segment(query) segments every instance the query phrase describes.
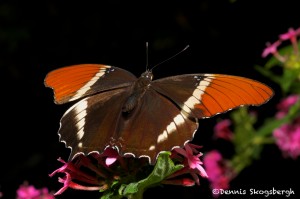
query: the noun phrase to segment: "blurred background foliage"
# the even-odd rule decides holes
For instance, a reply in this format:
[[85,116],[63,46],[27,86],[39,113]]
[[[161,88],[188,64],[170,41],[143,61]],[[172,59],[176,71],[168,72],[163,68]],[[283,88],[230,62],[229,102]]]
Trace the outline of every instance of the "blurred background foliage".
[[[144,43],[149,42],[149,64],[153,66],[189,45],[189,49],[179,56],[154,69],[154,78],[186,73],[221,73],[244,76],[264,82],[275,90],[275,97],[264,106],[250,108],[258,112],[257,125],[265,118],[275,114],[275,106],[281,98],[281,86],[255,70],[255,65],[264,65],[266,60],[260,57],[267,41],[275,41],[280,33],[286,32],[289,27],[299,28],[300,22],[298,1],[210,1],[206,0],[146,1],[123,1],[119,0],[105,1],[8,1],[2,0],[0,4],[0,81],[2,90],[1,101],[2,108],[1,131],[1,156],[0,191],[4,193],[4,198],[14,198],[16,189],[26,180],[38,187],[47,187],[51,190],[56,190],[62,185],[54,179],[49,178],[48,174],[60,166],[56,159],[60,157],[67,158],[69,151],[59,142],[57,132],[60,118],[70,104],[57,106],[53,102],[52,91],[44,87],[43,80],[47,72],[63,66],[82,63],[99,63],[117,66],[131,71],[138,76],[145,70],[146,60]],[[271,145],[262,149],[261,157],[244,170],[231,182],[232,189],[248,188],[267,189],[274,187],[299,189],[299,160],[284,159],[276,146]],[[200,126],[193,142],[204,146],[203,152],[216,148],[229,157],[233,150],[227,142],[212,140],[213,127],[218,119],[228,118],[228,113],[200,121]],[[196,186],[191,188],[158,187],[145,192],[145,199],[162,194],[167,194],[181,198],[210,197],[210,192],[207,180],[203,179],[200,187]],[[73,198],[83,193],[76,191],[67,191],[61,198]],[[83,192],[86,198],[97,194]],[[279,69],[275,69],[274,73],[280,73]]]

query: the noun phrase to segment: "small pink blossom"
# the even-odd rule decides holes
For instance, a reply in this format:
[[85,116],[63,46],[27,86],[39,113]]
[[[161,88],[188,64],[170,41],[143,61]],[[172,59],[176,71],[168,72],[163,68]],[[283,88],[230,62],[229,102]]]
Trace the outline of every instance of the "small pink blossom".
[[281,41],[279,40],[277,41],[272,44],[269,42],[266,43],[266,47],[267,46],[264,50],[262,54],[263,59],[264,58],[266,57],[270,54],[271,54],[275,57],[281,62],[282,62],[282,63],[286,61],[286,58],[280,55],[278,51],[277,52],[277,48],[281,43]]
[[19,189],[17,191],[17,199],[54,199],[54,195],[50,193],[49,193],[47,188],[37,189],[32,185],[27,185],[29,184],[25,182],[24,184],[20,185]]
[[278,119],[280,119],[284,117],[288,112],[291,106],[293,106],[300,98],[300,96],[296,94],[293,94],[285,98],[278,104],[277,105],[278,112],[276,113],[275,117]]
[[265,57],[269,55],[269,54],[273,54],[278,53],[277,48],[281,43],[281,41],[279,40],[277,41],[272,44],[269,42],[266,43],[266,47],[267,46],[264,50],[262,54],[262,57]]
[[285,157],[290,157],[294,159],[295,159],[300,156],[300,118],[298,118],[291,124],[284,124],[280,127],[274,130],[273,135],[276,141],[276,143],[282,152]]
[[294,28],[289,28],[287,33],[282,34],[278,37],[282,40],[290,40],[292,44],[293,43],[296,43],[297,41],[297,37],[300,33],[300,28],[299,28],[296,30],[292,29]]
[[[296,159],[300,154],[300,119],[299,117],[295,119],[290,123],[286,123],[282,125],[278,128],[273,131],[273,135],[276,143],[282,152],[285,157],[292,157],[290,158]],[[292,106],[298,102],[300,98],[300,96],[296,94],[293,94],[281,100],[281,102],[277,104],[277,107],[278,111],[275,116],[278,120],[286,116]]]
[[[201,162],[200,158],[203,154],[198,151],[198,149],[203,147],[188,143],[183,147],[185,148],[176,148],[172,150],[171,158],[175,160],[176,159],[180,159],[180,161],[184,166],[183,168],[169,176],[168,178],[162,181],[162,184],[173,184],[177,185],[179,184],[185,186],[192,186],[195,184],[200,185],[200,181],[198,176],[200,176],[206,178],[208,177],[206,172],[202,165],[203,165],[202,160]],[[193,179],[192,181],[190,178],[182,178],[185,174],[190,174]],[[178,176],[182,177],[178,179]]]
[[174,150],[178,153],[184,156],[188,162],[189,168],[193,169],[197,169],[202,177],[207,177],[207,173],[206,172],[202,166],[203,163],[202,162],[200,159],[200,155],[201,156],[204,154],[197,152],[197,153],[195,156],[194,153],[195,148],[191,148],[194,146],[190,144],[186,144],[184,147],[184,149],[182,148],[175,148]]
[[[233,176],[233,173],[231,169],[226,165],[225,161],[222,157],[222,155],[216,150],[214,150],[209,152],[204,156],[204,160],[203,160],[205,168],[209,177],[208,180],[209,180],[211,189],[225,189],[223,190],[229,189],[229,184]],[[216,194],[214,196],[216,198],[220,195]]]
[[231,128],[229,128],[232,122],[228,119],[225,119],[221,121],[216,124],[214,128],[214,137],[216,138],[220,138],[226,140],[231,141],[233,137],[233,132],[229,129]]
[[40,195],[40,191],[35,188],[34,186],[30,185],[21,185],[17,191],[17,198],[20,199],[36,198]]
[[280,35],[279,38],[282,40],[290,40],[293,46],[294,50],[294,51],[297,55],[298,51],[297,38],[298,35],[300,35],[300,28],[299,28],[296,30],[292,29],[294,28],[289,28],[288,32]]

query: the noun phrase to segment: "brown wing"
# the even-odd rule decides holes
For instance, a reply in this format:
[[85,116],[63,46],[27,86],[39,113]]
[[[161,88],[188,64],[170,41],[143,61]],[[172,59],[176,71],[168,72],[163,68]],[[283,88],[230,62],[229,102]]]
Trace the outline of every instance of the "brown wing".
[[196,120],[188,118],[184,112],[172,102],[152,89],[147,91],[140,102],[131,113],[122,113],[122,106],[131,93],[130,89],[124,89],[122,88],[97,94],[82,100],[68,110],[61,120],[61,127],[59,131],[62,142],[65,142],[68,147],[72,148],[71,156],[72,158],[79,153],[87,154],[93,152],[102,152],[108,146],[117,148],[121,154],[131,154],[137,157],[141,157],[145,156],[149,158],[151,163],[155,163],[157,155],[162,151],[168,151],[177,146],[183,146],[185,142],[190,140],[197,129],[198,125]]

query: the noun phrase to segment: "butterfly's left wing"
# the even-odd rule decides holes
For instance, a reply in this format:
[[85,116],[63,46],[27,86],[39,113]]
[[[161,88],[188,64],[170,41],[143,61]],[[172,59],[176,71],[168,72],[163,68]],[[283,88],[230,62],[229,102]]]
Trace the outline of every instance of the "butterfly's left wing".
[[88,96],[104,91],[130,86],[137,78],[131,73],[125,70],[120,68],[107,65],[97,64],[78,64],[61,68],[54,70],[47,74],[44,82],[46,86],[54,89],[55,103],[61,104],[80,99],[84,97]]
[[186,112],[196,118],[204,118],[213,116],[219,113],[225,112],[243,105],[249,105],[258,106],[268,101],[272,97],[274,93],[272,89],[264,84],[255,80],[237,76],[217,74],[189,74],[187,75],[181,75],[164,78],[153,81],[151,85],[158,92],[167,97],[174,102]]

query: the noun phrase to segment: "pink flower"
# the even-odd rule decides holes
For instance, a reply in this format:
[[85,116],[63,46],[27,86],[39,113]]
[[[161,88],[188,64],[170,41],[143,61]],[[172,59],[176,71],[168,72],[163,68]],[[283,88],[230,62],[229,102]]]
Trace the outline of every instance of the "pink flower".
[[[184,156],[186,159],[188,163],[190,169],[197,169],[202,177],[207,177],[207,176],[206,172],[202,166],[202,161],[198,158],[204,154],[197,152],[196,149],[197,145],[187,144],[184,146],[184,150],[183,148],[175,148],[174,150],[178,153]],[[195,150],[197,154],[195,156],[194,154]]]
[[300,98],[300,96],[296,94],[292,94],[294,95],[291,95],[285,98],[278,104],[277,105],[277,109],[280,110],[276,113],[275,117],[278,119],[280,119],[284,117],[288,112],[291,106],[293,106]]
[[292,43],[297,43],[297,35],[299,35],[300,33],[300,28],[299,28],[296,30],[292,29],[294,28],[289,28],[287,33],[282,34],[278,37],[282,40],[288,40],[288,38],[291,42]]
[[20,185],[19,189],[17,191],[17,199],[54,199],[54,195],[49,193],[47,188],[37,189],[32,185],[28,185],[28,183],[26,182],[22,185]]
[[[59,168],[53,172],[48,176],[52,177],[59,173],[63,173],[66,175],[62,178],[58,178],[58,182],[63,183],[63,187],[53,195],[58,195],[63,193],[66,189],[70,188],[79,190],[94,191],[104,191],[110,187],[121,175],[124,176],[130,166],[132,166],[130,169],[134,170],[134,166],[128,164],[132,163],[136,160],[135,165],[139,165],[139,168],[147,163],[146,159],[138,158],[140,159],[135,159],[132,157],[120,157],[117,151],[111,148],[106,148],[102,154],[92,153],[87,156],[83,155],[80,155],[73,159],[72,161],[66,162],[60,158],[57,160],[63,163],[63,166]],[[115,166],[115,169],[111,168]],[[130,175],[130,173],[127,174]]]
[[266,43],[267,47],[264,50],[262,54],[262,57],[266,57],[270,54],[271,54],[275,57],[281,62],[282,62],[282,63],[286,61],[286,58],[280,55],[278,51],[277,52],[277,48],[281,43],[281,41],[279,40],[277,41],[272,44],[268,42]]
[[280,127],[274,130],[273,135],[276,141],[276,143],[282,152],[285,157],[290,157],[294,159],[296,159],[300,154],[300,118],[298,118],[291,124],[284,124]]
[[[282,125],[278,128],[273,131],[273,135],[275,139],[276,143],[283,153],[285,157],[297,158],[300,154],[300,117],[299,117],[295,119],[291,123],[287,123]],[[292,106],[299,101],[300,97],[300,96],[296,94],[292,94],[285,98],[279,103],[278,102],[277,107],[278,111],[275,116],[278,119],[285,117],[289,110],[291,106]]]
[[[104,185],[104,179],[99,178],[99,176],[104,178],[108,176],[106,174],[102,172],[93,164],[89,158],[83,155],[79,155],[79,156],[74,159],[74,160],[70,162],[66,162],[60,158],[57,160],[63,163],[64,165],[50,174],[49,176],[52,177],[58,173],[63,173],[66,175],[62,178],[59,178],[59,182],[63,183],[63,187],[54,194],[54,195],[58,195],[64,192],[67,188],[71,188],[81,190],[100,190],[101,186],[99,185]],[[91,171],[89,172],[82,171],[82,167],[86,169]],[[78,184],[78,182],[82,183],[82,185]]]
[[221,138],[225,140],[231,141],[233,137],[233,133],[230,129],[229,126],[231,125],[231,121],[228,119],[224,119],[226,120],[223,120],[217,123],[214,128],[214,137],[217,138]]
[[[225,161],[222,157],[222,155],[216,150],[214,150],[209,152],[204,156],[204,160],[203,160],[205,168],[209,177],[208,180],[209,180],[211,189],[225,189],[223,190],[229,189],[229,184],[231,180],[233,177],[233,173],[231,169],[227,166]],[[214,197],[218,197],[220,195],[214,195]]]
[[289,28],[288,32],[280,35],[281,36],[279,36],[281,40],[288,40],[288,38],[291,42],[293,46],[295,54],[298,54],[297,36],[300,35],[300,28],[299,28],[296,30],[292,29],[294,28]]
[[[174,160],[179,160],[179,164],[183,164],[184,166],[183,168],[178,171],[174,173],[162,182],[164,184],[174,184],[178,185],[179,184],[185,186],[192,186],[195,184],[200,185],[200,181],[198,176],[200,176],[206,178],[208,177],[206,172],[202,165],[203,165],[202,160],[201,162],[200,158],[203,154],[196,150],[203,147],[192,144],[188,143],[183,147],[185,148],[176,148],[172,150],[171,158]],[[190,174],[193,179],[182,177],[186,175],[184,174]]]
[[277,41],[272,44],[269,42],[266,43],[266,47],[267,46],[264,50],[262,54],[262,57],[265,57],[269,55],[269,54],[273,54],[273,55],[277,53],[278,53],[277,48],[281,43],[281,41],[279,40]]
[[23,199],[36,198],[40,195],[40,191],[35,188],[34,186],[30,185],[21,185],[17,191],[17,198],[19,199]]

